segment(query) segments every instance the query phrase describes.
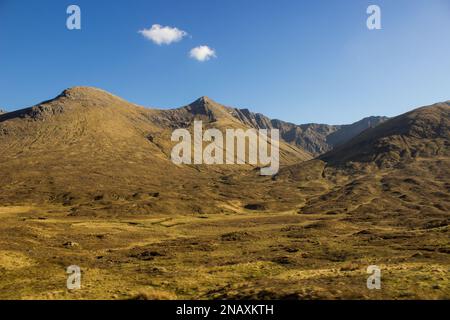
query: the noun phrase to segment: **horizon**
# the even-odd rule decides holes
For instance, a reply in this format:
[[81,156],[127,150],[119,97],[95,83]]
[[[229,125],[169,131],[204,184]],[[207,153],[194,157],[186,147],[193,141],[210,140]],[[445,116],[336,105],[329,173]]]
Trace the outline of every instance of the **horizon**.
[[[434,0],[426,3],[415,1],[350,1],[345,3],[311,2],[304,1],[284,3],[281,7],[274,2],[262,3],[256,1],[223,3],[203,1],[193,3],[174,1],[134,1],[132,5],[122,1],[111,3],[100,1],[53,2],[49,0],[37,3],[3,0],[0,4],[0,88],[0,108],[12,111],[29,107],[53,97],[66,88],[77,86],[89,86],[101,88],[135,104],[148,107],[166,109],[185,105],[201,96],[208,96],[222,104],[261,113],[270,118],[298,124],[318,123],[339,125],[353,123],[369,116],[396,116],[416,108],[448,100],[450,61],[446,58],[450,53],[450,44],[441,40],[450,36],[447,26],[450,16],[450,4],[443,0]],[[381,7],[381,30],[368,30],[366,9],[372,3]],[[81,8],[81,30],[67,30],[67,6],[75,4]]]
[[[223,104],[215,99],[208,96],[201,96],[188,103],[178,106],[166,107],[146,106],[137,104],[124,99],[125,101],[135,105],[141,107],[148,109],[161,110],[174,110],[180,108],[186,107],[204,98],[206,98],[224,107],[235,108],[233,109],[243,110],[248,108],[242,108],[238,106],[234,106]],[[46,99],[35,104],[30,106],[13,110],[7,110],[0,107],[0,110],[6,111],[6,113],[10,113],[31,108],[39,105],[56,99],[62,94],[66,91],[78,88],[93,89],[102,91],[117,97],[123,100],[123,97],[121,97],[112,92],[110,92],[101,88],[90,86],[73,86],[75,87],[70,87],[63,90],[52,98]],[[387,117],[389,120],[404,113],[389,117],[384,115],[368,115],[356,121],[347,123],[331,123],[311,122],[299,123],[291,122],[287,120],[276,118],[268,118],[271,120],[277,120],[293,124],[298,126],[305,125],[315,124],[320,125],[351,125],[365,119],[372,118],[376,118]],[[430,105],[422,106],[415,107],[405,112],[409,112],[421,108],[433,106],[435,104],[447,103],[448,104],[450,100],[447,100],[434,103]],[[261,114],[264,116],[268,116],[261,113],[256,110],[248,109],[249,111],[255,114]]]

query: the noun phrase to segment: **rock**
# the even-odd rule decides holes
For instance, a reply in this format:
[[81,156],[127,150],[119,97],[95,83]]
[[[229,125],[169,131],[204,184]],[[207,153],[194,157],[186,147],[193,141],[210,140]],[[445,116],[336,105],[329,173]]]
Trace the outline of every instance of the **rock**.
[[70,241],[66,242],[62,245],[67,248],[73,248],[81,246],[78,243]]
[[253,204],[248,204],[244,206],[245,209],[257,211],[262,211],[267,210],[267,206],[265,204],[255,203],[251,203]]

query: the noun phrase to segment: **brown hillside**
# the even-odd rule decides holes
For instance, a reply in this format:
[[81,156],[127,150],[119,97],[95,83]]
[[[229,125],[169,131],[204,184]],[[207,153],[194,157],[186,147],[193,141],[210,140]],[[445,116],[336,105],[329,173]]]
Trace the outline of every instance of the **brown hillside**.
[[[171,148],[170,135],[175,128],[191,128],[195,119],[203,120],[205,127],[238,128],[263,127],[269,124],[262,115],[252,123],[243,111],[223,106],[205,97],[185,107],[169,110],[158,110],[139,107],[99,89],[78,87],[64,91],[59,97],[30,108],[0,115],[0,299],[448,299],[450,295],[449,261],[450,179],[448,103],[412,111],[365,131],[354,139],[319,159],[313,159],[295,143],[282,143],[283,166],[277,176],[261,176],[254,166],[236,166],[175,165],[168,159]],[[66,267],[75,264],[82,268],[82,290],[66,290]],[[382,290],[366,290],[367,270],[368,265],[379,265],[382,270]],[[311,145],[319,146],[335,132],[324,126],[309,125],[308,136],[317,138]],[[301,137],[302,129],[295,127],[291,138]]]
[[[191,128],[194,119],[203,120],[205,128],[214,127],[219,129],[232,128],[248,128],[229,113],[230,109],[216,103],[205,97],[183,108],[168,110],[157,110],[140,107],[99,89],[82,87],[76,87],[65,91],[56,98],[33,107],[0,115],[0,147],[3,151],[0,155],[0,181],[2,185],[0,196],[1,203],[34,202],[53,202],[75,205],[90,209],[96,206],[110,206],[113,211],[117,207],[131,205],[126,201],[134,201],[132,205],[146,213],[160,210],[181,212],[185,210],[192,212],[213,211],[217,201],[221,201],[220,192],[214,190],[210,183],[201,180],[220,180],[222,176],[230,174],[238,175],[254,168],[247,166],[174,165],[170,159],[171,148],[175,144],[169,141],[174,128]],[[282,141],[280,147],[281,164],[290,164],[312,158],[308,153]],[[176,202],[181,198],[192,199],[192,201]]]
[[362,133],[347,143],[322,156],[321,159],[327,162],[334,163],[357,162],[368,163],[373,162],[382,167],[394,165],[400,161],[405,161],[413,158],[449,156],[450,118],[450,106],[448,102],[426,107],[420,108],[399,116],[383,123]]
[[275,128],[280,130],[280,134],[283,140],[300,148],[307,151],[313,155],[317,156],[331,150],[335,147],[344,143],[350,140],[365,130],[374,127],[388,119],[387,117],[368,117],[349,125],[338,125],[318,124],[312,123],[299,125],[275,119],[272,120],[261,114],[252,112],[247,109],[235,109],[233,115],[242,122],[254,128]]

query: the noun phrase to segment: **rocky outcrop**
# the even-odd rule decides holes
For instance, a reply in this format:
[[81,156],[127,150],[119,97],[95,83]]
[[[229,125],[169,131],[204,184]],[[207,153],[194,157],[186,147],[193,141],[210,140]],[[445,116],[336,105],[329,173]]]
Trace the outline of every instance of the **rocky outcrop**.
[[374,127],[388,119],[387,117],[368,117],[349,125],[339,125],[317,124],[313,123],[298,125],[280,120],[274,119],[272,120],[265,116],[259,113],[254,113],[246,109],[234,109],[232,114],[240,121],[252,127],[264,129],[274,128],[279,130],[283,140],[307,151],[316,156],[327,152],[331,150],[335,147],[348,141],[368,128]]

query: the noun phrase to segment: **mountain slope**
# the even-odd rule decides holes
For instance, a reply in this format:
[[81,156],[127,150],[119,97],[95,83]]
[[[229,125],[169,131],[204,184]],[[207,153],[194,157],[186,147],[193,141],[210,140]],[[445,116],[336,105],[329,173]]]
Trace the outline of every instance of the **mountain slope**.
[[331,150],[335,147],[348,141],[363,131],[369,128],[374,127],[388,119],[387,117],[368,117],[349,125],[308,124],[298,125],[275,119],[272,120],[261,114],[252,112],[247,109],[235,109],[233,115],[242,122],[256,128],[275,128],[280,130],[280,134],[283,140],[309,152],[315,156],[319,155]]
[[[204,97],[187,106],[172,110],[147,109],[129,103],[104,91],[90,88],[73,88],[63,92],[59,97],[30,108],[0,115],[0,272],[0,298],[14,299],[292,299],[447,299],[450,295],[448,269],[450,210],[450,175],[448,103],[420,109],[390,120],[359,135],[321,158],[284,165],[276,176],[262,176],[253,166],[176,166],[168,159],[171,147],[170,135],[175,128],[191,128],[194,120],[202,120],[205,127],[244,128],[255,127],[236,116],[236,109],[222,106]],[[83,268],[83,290],[67,291],[65,285],[65,268],[75,263]],[[369,264],[379,265],[388,281],[383,282],[383,290],[366,290],[366,269]],[[287,142],[282,149],[286,160],[301,159],[302,150]],[[309,129],[311,134],[318,132],[320,125]],[[325,137],[331,135],[322,127]]]
[[427,107],[420,108],[394,118],[387,121],[374,128],[365,131],[353,139],[322,156],[321,159],[327,162],[336,163],[342,163],[351,161],[358,162],[373,162],[380,166],[390,166],[402,161],[414,158],[425,157],[449,156],[449,152],[448,143],[450,135],[449,127],[450,125],[450,109],[449,102],[446,102]]
[[[295,210],[302,215],[315,215],[322,214],[340,217],[342,221],[372,226],[378,225],[384,228],[404,228],[431,231],[430,236],[435,231],[448,229],[449,221],[450,201],[450,106],[448,102],[417,109],[389,120],[378,126],[365,131],[350,141],[316,159],[281,168],[279,174],[271,181],[262,181],[254,184],[254,189],[273,196],[265,201],[274,205],[277,201],[279,210]],[[439,243],[439,251],[448,252],[448,241]],[[254,177],[240,180],[250,183]],[[372,237],[370,232],[366,232],[367,237]]]
[[[327,212],[351,212],[389,200],[390,205],[396,204],[397,193],[386,194],[387,190],[401,189],[400,196],[415,197],[432,204],[440,197],[428,194],[447,188],[441,180],[449,176],[445,169],[449,153],[449,103],[416,110],[392,119],[366,131],[316,160],[311,160],[310,154],[292,144],[281,142],[281,158],[284,166],[276,177],[261,177],[254,166],[242,166],[174,165],[170,159],[170,152],[174,144],[170,138],[174,128],[191,128],[194,120],[202,120],[205,128],[233,128],[268,127],[270,122],[263,116],[254,116],[249,112],[223,106],[205,96],[184,107],[168,110],[149,109],[137,106],[99,89],[76,87],[65,91],[56,98],[33,107],[0,115],[0,184],[0,204],[29,203],[61,203],[72,208],[75,215],[114,212],[118,214],[143,213],[211,213],[258,209],[278,211],[295,209],[302,213]],[[422,173],[417,184],[423,187],[422,194],[411,190],[406,176],[415,170]],[[323,125],[292,126],[295,131],[307,128],[304,132],[321,132],[325,138],[333,133]],[[369,120],[346,129],[354,132],[373,122]],[[278,127],[291,124],[277,123]],[[271,126],[278,120],[270,120]],[[377,213],[377,207],[370,207]],[[400,162],[403,169],[397,167]]]
[[362,132],[370,128],[373,128],[384,122],[390,118],[377,116],[379,117],[371,116],[373,117],[367,117],[361,120],[349,125],[344,125],[340,126],[337,130],[325,137],[328,144],[334,148],[345,143],[358,135]]
[[[99,199],[121,199],[139,191],[144,186],[149,193],[155,188],[151,182],[156,180],[163,184],[168,180],[163,172],[173,170],[174,166],[158,145],[148,140],[147,133],[159,129],[147,119],[153,115],[154,111],[132,105],[119,98],[98,89],[86,88],[74,88],[65,91],[55,99],[27,109],[5,114],[0,116],[0,148],[5,151],[0,155],[2,189],[0,198],[3,202],[26,201],[55,201],[69,204]],[[177,168],[181,175],[190,169],[186,167]]]
[[303,214],[326,213],[331,215],[348,214],[348,221],[381,222],[388,225],[401,225],[417,228],[435,224],[448,225],[448,214],[450,208],[450,106],[448,102],[417,109],[389,120],[379,126],[365,131],[350,141],[315,160],[281,169],[278,178],[283,185],[296,185],[303,192],[304,202],[299,212]]
[[[192,128],[194,120],[201,120],[205,129],[214,128],[221,130],[223,133],[227,129],[241,129],[246,130],[252,128],[256,128],[236,117],[236,109],[222,105],[207,97],[201,97],[201,98],[186,106],[180,108],[167,110],[160,110],[150,121],[156,122],[166,127],[177,128]],[[293,164],[298,162],[308,160],[312,158],[311,154],[303,149],[288,143],[282,140],[280,143],[280,160],[282,164]]]
[[[76,87],[66,90],[53,100],[46,101],[33,107],[0,115],[0,163],[1,203],[42,202],[55,202],[77,207],[77,214],[91,211],[101,205],[120,212],[129,212],[132,207],[134,212],[214,212],[224,197],[217,190],[217,184],[222,183],[225,189],[232,188],[226,180],[221,182],[221,177],[228,175],[238,176],[256,167],[248,165],[220,166],[196,165],[174,165],[169,156],[175,143],[171,141],[171,134],[175,128],[192,128],[193,120],[203,120],[205,128],[248,128],[229,113],[229,109],[218,104],[207,98],[202,98],[183,108],[168,110],[159,110],[140,107],[99,89],[83,87]],[[312,158],[307,152],[280,141],[280,159],[283,164],[294,163]],[[180,203],[179,198],[190,199]]]

